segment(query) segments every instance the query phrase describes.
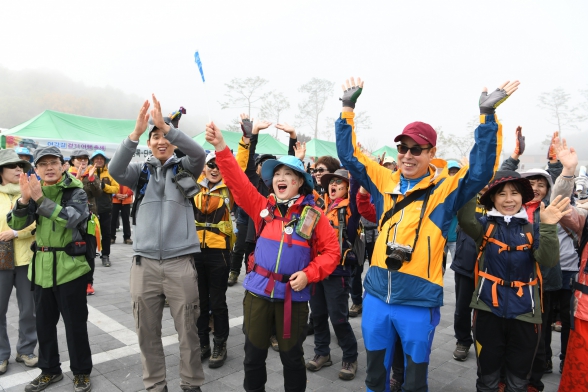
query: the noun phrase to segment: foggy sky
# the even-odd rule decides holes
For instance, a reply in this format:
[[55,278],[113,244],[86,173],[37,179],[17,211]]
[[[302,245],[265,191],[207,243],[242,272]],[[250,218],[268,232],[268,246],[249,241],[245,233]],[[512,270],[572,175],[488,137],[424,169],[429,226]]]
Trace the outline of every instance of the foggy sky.
[[[294,2],[262,1],[106,1],[94,2],[64,1],[12,1],[0,4],[2,38],[0,42],[0,65],[13,69],[52,69],[91,86],[112,86],[144,98],[154,92],[162,102],[165,113],[183,105],[202,131],[208,119],[207,99],[211,118],[222,127],[238,116],[241,109],[221,110],[218,101],[223,100],[224,84],[235,78],[260,76],[270,81],[268,88],[283,92],[290,99],[291,109],[283,114],[284,121],[292,124],[301,98],[296,89],[314,77],[336,81],[336,89],[323,117],[336,117],[340,110],[340,85],[348,76],[361,76],[367,83],[357,105],[357,110],[366,110],[372,119],[372,130],[360,133],[359,140],[394,145],[393,138],[411,121],[424,121],[447,132],[465,134],[467,122],[477,113],[477,102],[482,86],[493,89],[506,80],[521,80],[520,89],[497,111],[504,124],[505,150],[512,150],[514,129],[520,124],[530,143],[555,130],[547,115],[536,106],[539,93],[562,87],[580,103],[579,89],[588,89],[588,2],[584,1],[319,1],[301,0]],[[200,51],[207,83],[204,88],[193,59],[195,49]],[[588,129],[586,121],[580,129]]]

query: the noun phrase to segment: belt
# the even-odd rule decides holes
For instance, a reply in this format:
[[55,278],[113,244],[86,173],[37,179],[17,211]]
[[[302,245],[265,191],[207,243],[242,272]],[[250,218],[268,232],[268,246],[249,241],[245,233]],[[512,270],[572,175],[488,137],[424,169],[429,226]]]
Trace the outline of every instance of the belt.
[[288,340],[291,336],[291,315],[292,305],[290,280],[291,275],[272,272],[264,268],[257,264],[254,264],[252,271],[253,271],[260,275],[269,279],[264,292],[267,296],[270,296],[274,289],[276,280],[286,284],[284,302],[284,329],[283,338]]

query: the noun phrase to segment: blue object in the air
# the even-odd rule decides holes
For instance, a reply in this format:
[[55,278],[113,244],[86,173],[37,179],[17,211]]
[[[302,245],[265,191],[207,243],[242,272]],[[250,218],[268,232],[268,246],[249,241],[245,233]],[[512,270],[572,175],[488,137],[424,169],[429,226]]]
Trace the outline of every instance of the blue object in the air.
[[33,155],[28,148],[24,147],[18,147],[13,151],[15,151],[17,155],[25,155],[30,156],[29,162],[30,161],[32,164],[33,160]]
[[203,72],[202,63],[199,56],[199,52],[197,51],[196,50],[194,57],[195,57],[195,61],[199,69],[202,79],[203,82],[205,82],[205,78]]
[[261,174],[262,179],[267,186],[271,189],[274,172],[277,166],[284,165],[298,172],[303,175],[305,179],[305,183],[312,189],[314,189],[314,185],[312,180],[312,176],[308,173],[305,170],[303,162],[299,159],[293,156],[285,155],[277,160],[273,159],[269,159],[264,162],[262,167]]

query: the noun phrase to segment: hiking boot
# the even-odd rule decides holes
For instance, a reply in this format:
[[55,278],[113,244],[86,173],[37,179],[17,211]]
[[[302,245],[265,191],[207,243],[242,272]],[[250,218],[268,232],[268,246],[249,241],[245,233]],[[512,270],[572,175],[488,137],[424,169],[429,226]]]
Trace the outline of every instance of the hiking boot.
[[42,373],[25,387],[25,392],[36,392],[41,391],[45,389],[50,385],[60,381],[64,378],[62,373],[56,375],[44,373]]
[[228,286],[232,287],[234,284],[238,281],[239,273],[234,271],[231,271],[227,282]]
[[270,343],[273,350],[277,352],[279,351],[279,345],[277,339],[275,335],[271,335],[273,336],[270,336]]
[[464,361],[466,360],[469,353],[470,346],[457,343],[456,348],[453,353],[453,358],[458,361]]
[[124,242],[124,244],[131,245],[133,244],[133,240],[131,239],[125,239]]
[[355,377],[357,369],[357,361],[353,362],[342,362],[342,367],[339,373],[339,378],[343,380],[351,380]]
[[505,392],[506,388],[506,384],[505,383],[501,381],[500,383],[499,381],[498,388],[498,392]]
[[311,371],[317,371],[321,369],[323,367],[330,366],[333,364],[332,363],[330,355],[325,356],[321,356],[317,354],[316,354],[313,359],[306,363],[306,368]]
[[209,368],[217,368],[222,367],[227,357],[226,342],[218,344],[215,342],[213,347],[212,354],[209,360]]
[[349,310],[349,317],[356,317],[360,314],[362,313],[362,304],[352,304],[352,305]]
[[88,392],[92,390],[90,379],[90,375],[88,374],[80,374],[78,375],[74,375],[74,381],[73,379],[74,388],[74,392]]
[[545,365],[543,371],[544,374],[549,374],[553,372],[553,366],[552,361],[551,359],[547,359],[545,363]]
[[109,256],[103,256],[101,257],[102,261],[102,265],[105,267],[110,267],[111,265],[109,258]]
[[402,384],[398,381],[392,378],[391,380],[390,378],[390,392],[401,392]]
[[115,238],[111,238],[110,242],[111,244],[115,244],[116,239]]
[[0,375],[6,373],[8,365],[8,360],[2,360],[4,361],[0,361]]
[[205,346],[201,346],[201,361],[202,361],[210,357],[211,355],[211,350],[210,345],[203,345]]
[[17,354],[16,357],[16,362],[24,363],[26,367],[36,367],[38,362],[38,357],[33,354]]
[[534,387],[535,386],[528,385],[527,390],[527,392],[540,392],[538,388]]
[[93,289],[93,285],[90,283],[88,283],[87,286],[87,296],[93,295],[95,294],[95,290]]

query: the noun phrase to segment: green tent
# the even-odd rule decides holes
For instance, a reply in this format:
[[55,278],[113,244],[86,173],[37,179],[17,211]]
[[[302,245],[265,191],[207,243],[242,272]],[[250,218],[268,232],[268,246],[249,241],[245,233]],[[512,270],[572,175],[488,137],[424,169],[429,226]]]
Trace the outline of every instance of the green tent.
[[385,146],[371,153],[375,156],[379,156],[385,152],[386,153],[386,157],[392,157],[396,162],[397,160],[398,152],[396,148],[393,148],[388,146]]
[[327,155],[327,156],[338,157],[336,146],[335,142],[326,141],[317,139],[313,139],[306,143],[306,156],[311,157],[319,157]]
[[[267,134],[260,134],[258,143],[256,149],[256,153],[263,154],[287,155],[288,147],[271,136]],[[243,134],[239,132],[221,131],[226,144],[231,149],[236,153]],[[205,133],[202,133],[192,138],[207,150],[214,150],[214,146],[205,141]]]

